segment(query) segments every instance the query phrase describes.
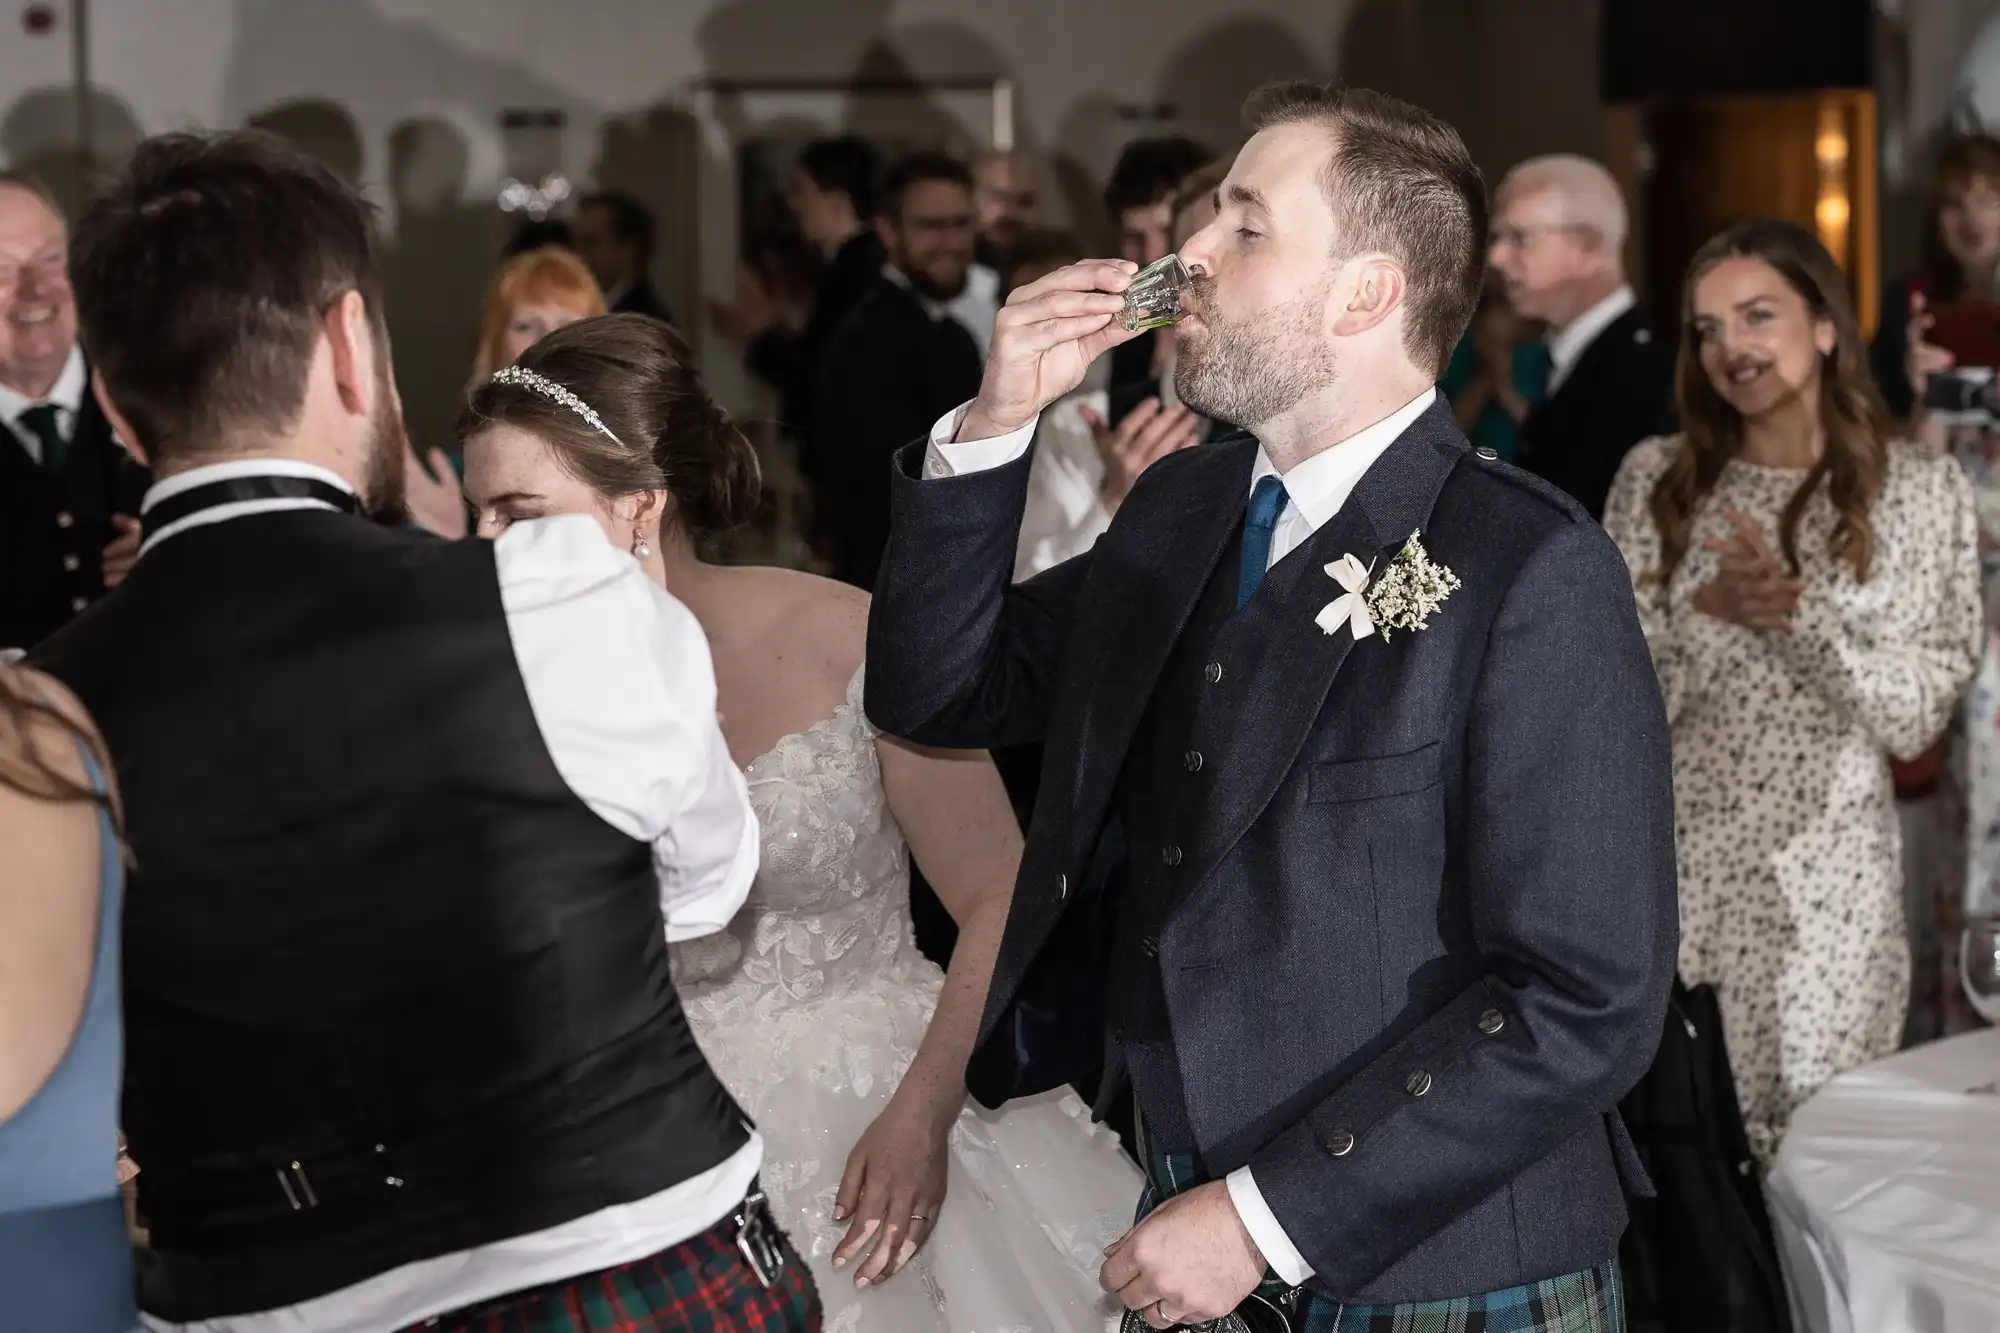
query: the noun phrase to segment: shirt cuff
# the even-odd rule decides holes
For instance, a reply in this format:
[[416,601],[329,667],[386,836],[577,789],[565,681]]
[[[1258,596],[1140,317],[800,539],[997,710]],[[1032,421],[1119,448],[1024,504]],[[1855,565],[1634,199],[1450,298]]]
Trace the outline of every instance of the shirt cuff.
[[1296,1288],[1314,1276],[1314,1271],[1292,1243],[1265,1201],[1252,1175],[1250,1167],[1245,1166],[1228,1173],[1226,1183],[1232,1203],[1268,1266],[1286,1283]]
[[927,479],[938,479],[989,470],[1014,462],[1029,450],[1039,419],[1039,414],[1023,426],[1004,435],[980,440],[954,443],[954,439],[972,404],[968,402],[941,417],[931,430],[923,475]]

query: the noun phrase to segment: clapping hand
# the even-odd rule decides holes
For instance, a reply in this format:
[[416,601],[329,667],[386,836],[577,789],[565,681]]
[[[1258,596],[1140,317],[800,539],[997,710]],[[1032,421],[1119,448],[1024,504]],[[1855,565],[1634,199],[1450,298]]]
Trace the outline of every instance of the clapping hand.
[[448,458],[441,449],[432,448],[426,461],[420,461],[412,447],[405,450],[405,479],[406,503],[412,518],[418,525],[439,536],[454,540],[467,535],[468,519],[461,486]]
[[1786,632],[1791,628],[1791,617],[1796,613],[1803,584],[1770,549],[1757,525],[1740,512],[1733,509],[1724,511],[1735,531],[1730,538],[1706,540],[1705,548],[1720,554],[1720,567],[1715,577],[1696,591],[1691,602],[1697,611],[1756,630]]
[[1089,260],[1060,269],[1014,292],[998,315],[979,393],[962,423],[957,438],[966,441],[1005,435],[1026,425],[1054,400],[1076,388],[1098,355],[1138,335],[1117,322],[1125,291],[1138,266],[1125,260]]
[[1936,318],[1928,313],[1926,298],[1920,293],[1912,292],[1910,299],[1910,317],[1906,332],[1908,349],[1905,364],[1905,372],[1919,411],[1922,409],[1931,377],[1952,370],[1957,361],[1951,352],[1928,341],[1928,334]]
[[1225,1182],[1211,1182],[1166,1201],[1108,1249],[1099,1284],[1156,1329],[1206,1322],[1230,1313],[1255,1290],[1264,1277],[1265,1261],[1236,1210]]
[[107,589],[117,587],[129,573],[138,558],[142,541],[142,525],[138,519],[123,514],[111,514],[110,522],[116,534],[103,549],[101,559],[103,581]]
[[1157,397],[1150,397],[1126,415],[1114,428],[1095,412],[1083,407],[1079,414],[1091,432],[1106,468],[1100,495],[1105,510],[1114,514],[1141,474],[1161,457],[1199,443],[1206,421],[1181,403],[1163,408]]
[[899,1094],[869,1126],[850,1154],[837,1195],[833,1217],[836,1222],[852,1220],[848,1232],[833,1253],[833,1265],[841,1269],[858,1256],[867,1255],[853,1280],[860,1289],[893,1277],[922,1247],[935,1225],[946,1196],[948,1165],[948,1134],[956,1115],[953,1107],[928,1108]]

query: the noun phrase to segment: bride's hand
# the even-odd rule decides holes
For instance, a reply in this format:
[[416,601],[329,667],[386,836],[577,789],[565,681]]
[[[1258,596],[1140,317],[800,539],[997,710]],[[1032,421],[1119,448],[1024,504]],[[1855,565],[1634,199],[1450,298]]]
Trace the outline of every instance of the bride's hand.
[[854,1278],[859,1289],[893,1277],[918,1251],[931,1235],[945,1199],[947,1184],[948,1135],[958,1108],[929,1108],[895,1097],[864,1133],[849,1156],[836,1200],[834,1221],[853,1219],[846,1236],[833,1254],[836,1269],[865,1253],[867,1258]]

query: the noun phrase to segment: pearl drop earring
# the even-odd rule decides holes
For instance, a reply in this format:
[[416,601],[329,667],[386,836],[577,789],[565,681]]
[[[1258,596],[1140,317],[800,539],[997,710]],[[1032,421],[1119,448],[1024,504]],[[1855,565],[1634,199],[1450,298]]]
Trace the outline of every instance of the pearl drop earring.
[[651,547],[638,528],[634,528],[631,552],[636,558],[645,559],[652,554]]

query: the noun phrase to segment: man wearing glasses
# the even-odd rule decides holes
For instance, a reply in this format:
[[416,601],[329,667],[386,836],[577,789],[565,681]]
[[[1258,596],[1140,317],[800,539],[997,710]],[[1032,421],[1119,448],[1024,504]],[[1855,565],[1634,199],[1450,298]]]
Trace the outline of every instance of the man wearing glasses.
[[1626,452],[1641,439],[1673,431],[1671,349],[1654,335],[1623,272],[1622,249],[1627,233],[1627,210],[1615,180],[1603,166],[1585,158],[1563,155],[1533,158],[1513,168],[1498,189],[1488,257],[1516,314],[1547,325],[1548,393],[1520,425],[1518,463],[1563,489],[1599,518],[1612,480]]

